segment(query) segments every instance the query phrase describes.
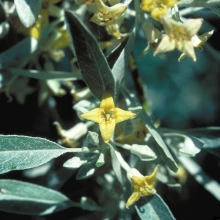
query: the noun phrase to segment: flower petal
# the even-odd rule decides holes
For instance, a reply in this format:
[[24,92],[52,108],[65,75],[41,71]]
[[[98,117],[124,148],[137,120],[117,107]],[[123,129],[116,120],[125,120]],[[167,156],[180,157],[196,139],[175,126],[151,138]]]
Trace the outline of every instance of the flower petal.
[[101,111],[103,111],[99,108],[94,108],[96,109],[93,109],[90,111],[79,116],[82,118],[92,121],[99,123],[101,123],[102,120],[101,115]]
[[175,40],[171,39],[168,35],[164,35],[160,43],[156,49],[154,53],[154,57],[157,54],[166,52],[171,51],[175,49]]
[[103,96],[103,98],[100,104],[100,108],[107,109],[111,109],[115,107],[113,97],[111,96],[112,95],[106,92]]
[[191,41],[185,41],[184,43],[184,47],[182,52],[184,53],[193,59],[194,62],[196,62],[196,57],[193,45]]
[[132,112],[126,111],[123,110],[119,108],[115,108],[114,111],[114,115],[115,123],[118,123],[132,118],[136,116],[136,114]]
[[157,165],[154,170],[152,174],[148,176],[145,176],[144,178],[146,182],[150,185],[155,181],[159,166]]
[[138,192],[134,192],[129,198],[126,204],[126,208],[130,208],[128,207],[131,206],[133,204],[138,200],[139,200],[140,196],[140,193]]
[[192,37],[197,34],[197,33],[201,27],[203,20],[204,19],[193,19],[189,21],[188,21],[184,24],[183,25],[186,31],[188,36],[191,37]]
[[107,121],[108,122],[103,122],[99,124],[101,135],[104,141],[104,142],[108,143],[111,138],[115,128],[115,122]]

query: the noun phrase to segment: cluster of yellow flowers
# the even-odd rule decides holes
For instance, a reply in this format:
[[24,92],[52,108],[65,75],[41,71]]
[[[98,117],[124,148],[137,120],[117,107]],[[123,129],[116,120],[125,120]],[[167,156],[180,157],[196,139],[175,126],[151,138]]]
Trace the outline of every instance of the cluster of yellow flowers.
[[[194,47],[197,48],[201,47],[208,39],[213,33],[213,31],[208,32],[200,36],[197,36],[197,33],[202,25],[203,19],[193,19],[184,23],[175,20],[167,16],[169,9],[175,5],[178,0],[143,0],[140,6],[143,11],[149,12],[154,19],[162,23],[164,27],[165,34],[160,34],[156,35],[153,39],[147,39],[151,45],[157,41],[155,50],[154,55],[174,50],[175,49],[179,50],[182,53],[179,60],[183,58],[186,55],[192,58],[193,61],[196,61],[196,57]],[[109,34],[113,36],[118,39],[121,39],[122,35],[119,30],[121,24],[124,18],[125,13],[128,7],[121,3],[117,3],[110,7],[105,4],[102,0],[84,0],[79,3],[94,5],[94,14],[90,20],[98,25],[105,27]],[[155,28],[153,28],[151,32],[155,32]],[[159,29],[156,31],[160,33]]]
[[[135,117],[137,115],[129,111],[126,111],[116,107],[115,106],[113,98],[107,91],[104,95],[99,108],[95,108],[88,112],[81,115],[82,118],[93,121],[99,124],[99,126],[103,140],[107,143],[109,142],[113,134],[115,127],[116,123],[118,123]],[[145,196],[152,195],[156,193],[156,191],[153,184],[156,178],[156,176],[158,169],[158,165],[150,176],[144,176],[137,170],[134,167],[127,171],[127,175],[128,179],[131,183],[134,189],[134,193],[131,195],[126,204],[127,208],[136,202],[141,196]]]

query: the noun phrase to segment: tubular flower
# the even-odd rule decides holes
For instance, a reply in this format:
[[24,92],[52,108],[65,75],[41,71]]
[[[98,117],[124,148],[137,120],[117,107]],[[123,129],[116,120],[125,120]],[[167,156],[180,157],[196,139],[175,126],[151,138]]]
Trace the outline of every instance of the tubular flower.
[[158,171],[158,167],[160,166],[156,166],[153,172],[150,176],[143,176],[139,171],[134,168],[130,169],[127,173],[127,177],[131,182],[134,189],[134,191],[132,195],[129,198],[126,204],[126,208],[127,208],[133,204],[138,200],[139,200],[141,196],[147,196],[152,195],[156,193],[156,191],[153,184],[156,178],[156,175]]
[[196,58],[192,41],[192,37],[196,35],[202,24],[203,19],[195,19],[188,21],[185,23],[177,22],[172,19],[165,16],[161,19],[161,23],[163,24],[164,28],[166,34],[163,36],[161,41],[156,49],[154,53],[154,55],[174,50],[175,48],[184,53],[188,56],[191,57],[194,62],[196,61]]
[[117,38],[117,39],[121,39],[121,34],[119,31],[119,27],[123,18],[123,15],[127,8],[126,6],[120,3],[116,4],[113,6],[109,7],[104,4],[102,0],[95,0],[95,3],[97,7],[97,11],[90,19],[90,21],[96,23],[96,24],[101,26],[105,26],[109,34]]
[[100,124],[99,125],[102,137],[104,141],[104,142],[108,143],[113,133],[115,128],[115,124],[132,118],[137,114],[131,112],[122,110],[123,109],[117,108],[115,107],[114,102],[112,96],[107,93],[105,93],[101,102],[99,108],[92,109],[92,110],[88,112],[81,115],[82,118],[93,121]]
[[152,17],[157,20],[160,20],[161,16],[163,16],[167,14],[168,9],[175,5],[175,3],[179,0],[142,0],[141,7],[142,10],[148,12],[150,12]]

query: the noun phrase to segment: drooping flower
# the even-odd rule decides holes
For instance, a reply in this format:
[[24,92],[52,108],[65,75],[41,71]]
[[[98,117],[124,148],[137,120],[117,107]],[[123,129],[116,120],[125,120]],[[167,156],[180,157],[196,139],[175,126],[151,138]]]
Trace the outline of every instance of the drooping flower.
[[158,167],[160,166],[156,166],[152,174],[148,176],[143,176],[139,171],[134,168],[130,169],[127,173],[127,177],[131,182],[134,189],[134,191],[132,195],[129,198],[126,204],[126,208],[127,208],[133,204],[138,200],[139,200],[141,196],[146,196],[153,195],[156,193],[156,189],[154,188],[154,184],[156,177],[157,171],[158,173]]
[[88,112],[81,115],[82,118],[93,121],[100,124],[99,125],[100,129],[103,140],[107,143],[110,139],[113,133],[115,128],[115,124],[132,118],[137,114],[127,111],[125,111],[119,108],[116,108],[114,104],[113,98],[110,94],[106,93],[105,93],[101,102],[99,108],[92,109],[92,110]]
[[152,17],[157,20],[160,20],[161,16],[163,16],[167,14],[168,9],[175,5],[175,3],[179,0],[142,0],[141,7],[142,10],[148,12],[150,12]]
[[184,53],[188,56],[192,58],[195,63],[196,59],[196,56],[194,51],[194,47],[192,41],[192,37],[196,35],[200,28],[202,24],[203,19],[194,19],[190,20],[185,23],[178,22],[166,16],[165,16],[161,18],[161,23],[163,24],[165,32],[164,36],[163,36],[161,41],[156,49],[154,53],[154,55],[174,50],[175,48]]
[[120,3],[114,5],[110,7],[104,4],[102,0],[95,0],[95,3],[97,7],[97,11],[89,20],[101,26],[105,26],[105,27],[109,34],[117,38],[117,39],[121,39],[121,34],[119,30],[123,17],[124,14],[127,8],[126,6]]
[[[213,35],[214,31],[214,30],[207,32],[201,35],[200,36],[196,35],[191,38],[192,43],[195,48],[202,51],[203,48],[202,47],[207,40]],[[185,57],[187,55],[184,53],[182,53],[179,58],[178,61],[179,61]]]

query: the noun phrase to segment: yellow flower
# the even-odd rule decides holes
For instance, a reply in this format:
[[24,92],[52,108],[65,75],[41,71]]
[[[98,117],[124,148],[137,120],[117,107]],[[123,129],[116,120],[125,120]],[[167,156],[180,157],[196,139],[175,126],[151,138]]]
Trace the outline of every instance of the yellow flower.
[[179,0],[142,0],[141,8],[143,11],[150,12],[152,17],[157,20],[160,20],[161,16],[162,16],[166,15],[169,8],[175,5],[175,3]]
[[70,46],[70,41],[67,30],[62,28],[59,28],[56,33],[57,33],[58,36],[56,41],[52,44],[51,48],[54,49],[60,49],[64,48],[68,46]]
[[128,178],[131,182],[134,189],[134,191],[132,195],[129,198],[126,204],[126,208],[127,208],[133,204],[138,200],[139,200],[141,196],[147,196],[152,195],[156,193],[156,191],[154,187],[154,182],[156,178],[156,175],[158,171],[158,167],[160,166],[156,166],[153,172],[150,176],[143,176],[139,171],[134,168],[133,168],[127,172],[127,176]]
[[163,36],[161,41],[156,49],[154,53],[154,55],[174,50],[175,48],[184,53],[193,59],[194,63],[196,60],[196,58],[192,41],[191,42],[192,37],[196,35],[202,24],[203,19],[194,19],[190,20],[185,23],[178,22],[166,16],[162,17],[161,22],[163,24],[164,28],[166,34]]
[[119,39],[121,38],[121,34],[119,31],[119,27],[123,18],[123,15],[127,8],[126,6],[120,3],[113,5],[115,6],[110,7],[106,6],[103,2],[102,0],[95,0],[95,3],[97,7],[97,12],[92,16],[90,20],[98,25],[103,26],[105,26],[109,34]]
[[100,129],[103,140],[107,143],[110,139],[113,133],[115,128],[115,124],[132,118],[136,116],[134,115],[137,115],[131,112],[122,110],[123,109],[117,108],[115,107],[114,102],[112,96],[107,93],[105,93],[101,102],[99,108],[92,109],[92,110],[88,112],[81,115],[82,118],[93,121],[100,124],[99,125]]
[[46,27],[49,23],[49,15],[47,10],[46,9],[42,9],[39,16],[37,20],[32,27],[29,28],[29,35],[34,38],[38,40],[40,39],[42,31],[42,29]]

